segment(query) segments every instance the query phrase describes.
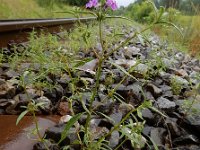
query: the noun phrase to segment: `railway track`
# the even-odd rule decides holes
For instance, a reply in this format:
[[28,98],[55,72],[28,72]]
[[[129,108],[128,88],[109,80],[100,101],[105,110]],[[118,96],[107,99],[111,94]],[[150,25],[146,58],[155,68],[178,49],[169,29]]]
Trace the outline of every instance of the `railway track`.
[[68,29],[72,28],[75,23],[79,20],[84,23],[96,19],[91,17],[90,17],[88,18],[81,18],[79,19],[75,18],[71,18],[65,19],[67,18],[51,19],[28,19],[8,20],[0,20],[0,48],[6,47],[8,43],[12,42],[16,43],[20,43],[25,42],[28,40],[29,33],[34,30],[34,31],[38,32],[42,30],[52,33],[54,33],[59,32],[60,28]]

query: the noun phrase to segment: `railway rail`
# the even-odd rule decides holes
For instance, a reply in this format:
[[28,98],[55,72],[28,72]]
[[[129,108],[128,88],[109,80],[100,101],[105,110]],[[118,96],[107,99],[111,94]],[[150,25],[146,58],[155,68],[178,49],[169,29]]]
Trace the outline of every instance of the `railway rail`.
[[28,40],[29,33],[34,30],[34,31],[38,32],[42,30],[52,33],[56,33],[59,32],[60,28],[67,29],[67,30],[73,27],[75,23],[79,20],[79,21],[85,23],[93,20],[96,18],[90,17],[88,18],[78,18],[80,19],[74,18],[69,18],[49,19],[27,19],[7,20],[0,20],[0,48],[6,47],[8,43],[12,42],[16,43],[20,43],[25,42]]

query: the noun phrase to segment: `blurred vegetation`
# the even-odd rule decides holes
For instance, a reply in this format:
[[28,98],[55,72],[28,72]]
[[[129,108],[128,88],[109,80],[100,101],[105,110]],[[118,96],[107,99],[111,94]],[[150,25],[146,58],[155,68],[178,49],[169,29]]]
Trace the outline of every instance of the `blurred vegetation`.
[[55,3],[61,6],[64,4],[76,6],[83,6],[89,1],[87,0],[36,0],[39,5],[43,7],[47,7],[50,6]]
[[61,1],[70,5],[83,6],[89,1],[87,0],[61,0]]
[[0,19],[8,19],[27,18],[55,18],[72,17],[72,16],[66,13],[54,13],[54,11],[68,11],[72,9],[73,8],[66,3],[64,3],[60,0],[0,0]]
[[[200,0],[153,0],[158,10],[161,6],[165,8],[165,14],[163,19],[164,19],[175,24],[180,28],[183,35],[183,39],[177,31],[164,25],[159,25],[153,28],[152,30],[163,38],[168,40],[170,44],[177,47],[178,49],[185,50],[190,50],[190,52],[194,55],[198,54],[199,57],[200,55],[200,12]],[[154,10],[148,2],[147,4],[145,0],[137,0],[137,1],[131,4],[127,7],[120,7],[118,11],[117,10],[116,15],[123,15],[133,19],[138,22],[144,24],[151,24],[155,17],[154,14]]]

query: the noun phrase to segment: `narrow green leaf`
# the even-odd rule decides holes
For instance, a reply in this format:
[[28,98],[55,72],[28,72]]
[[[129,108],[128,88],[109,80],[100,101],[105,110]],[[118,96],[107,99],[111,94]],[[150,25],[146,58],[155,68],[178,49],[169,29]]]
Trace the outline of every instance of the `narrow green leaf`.
[[[123,68],[120,66],[110,61],[106,61],[108,62],[123,72],[123,73],[137,81],[137,79],[128,72]],[[137,64],[137,63],[136,62],[136,64]],[[131,68],[132,68],[132,67],[131,66]]]
[[141,34],[137,34],[137,36],[142,45],[144,45],[144,39],[142,35]]
[[169,118],[167,116],[155,108],[154,107],[150,107],[150,109],[154,111],[155,112],[156,112],[166,118]]
[[30,111],[26,110],[22,112],[18,117],[16,123],[17,126],[18,124],[23,117]]
[[61,138],[58,143],[59,144],[66,138],[69,130],[75,123],[76,122],[77,122],[80,117],[81,117],[82,113],[80,113],[76,115],[71,118],[67,123],[64,130],[61,135]]
[[90,114],[91,113],[87,108],[84,101],[82,99],[80,100],[82,105],[82,106],[87,113]]
[[153,8],[155,13],[155,17],[154,21],[156,22],[158,19],[158,10],[154,3],[153,2],[149,0],[150,1],[146,1],[151,4]]
[[110,117],[100,112],[96,112],[98,113],[105,117],[105,118],[109,120],[113,123],[115,124],[115,121]]
[[73,66],[76,68],[81,66],[94,59],[92,58],[84,58],[84,59],[77,61],[77,63]]
[[143,120],[142,113],[142,111],[141,113],[142,109],[137,109],[137,114],[139,118]]
[[165,8],[164,7],[160,7],[158,19],[157,17],[157,21],[159,21],[163,15],[165,11]]
[[148,137],[152,143],[154,147],[155,150],[159,150],[158,146],[156,144],[151,137],[148,136]]

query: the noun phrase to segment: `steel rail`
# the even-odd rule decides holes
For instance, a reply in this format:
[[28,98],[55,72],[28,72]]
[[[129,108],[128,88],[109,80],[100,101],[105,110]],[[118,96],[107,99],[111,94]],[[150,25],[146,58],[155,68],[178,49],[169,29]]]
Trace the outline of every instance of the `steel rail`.
[[78,18],[80,19],[74,18],[69,18],[49,19],[27,19],[7,20],[0,20],[0,48],[5,47],[6,47],[9,42],[12,41],[16,42],[17,43],[26,42],[28,39],[29,33],[34,30],[34,31],[38,32],[42,30],[52,33],[54,33],[59,32],[59,31],[61,27],[68,30],[69,29],[78,21],[82,22],[83,23],[94,20],[96,18],[90,17],[88,18]]

